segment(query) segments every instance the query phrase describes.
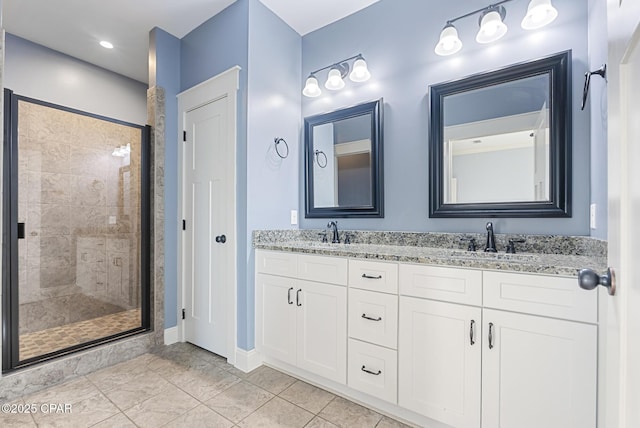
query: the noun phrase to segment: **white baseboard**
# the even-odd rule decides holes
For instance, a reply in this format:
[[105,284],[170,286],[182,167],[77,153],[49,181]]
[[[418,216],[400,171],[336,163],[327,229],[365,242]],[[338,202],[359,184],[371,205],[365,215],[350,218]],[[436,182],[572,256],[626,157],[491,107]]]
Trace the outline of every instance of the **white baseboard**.
[[179,327],[175,326],[174,327],[168,328],[164,330],[164,344],[166,345],[170,345],[178,342],[179,340],[179,333],[178,328]]
[[243,372],[247,373],[261,366],[262,364],[262,356],[254,349],[247,351],[236,347],[235,358],[235,362],[234,366]]

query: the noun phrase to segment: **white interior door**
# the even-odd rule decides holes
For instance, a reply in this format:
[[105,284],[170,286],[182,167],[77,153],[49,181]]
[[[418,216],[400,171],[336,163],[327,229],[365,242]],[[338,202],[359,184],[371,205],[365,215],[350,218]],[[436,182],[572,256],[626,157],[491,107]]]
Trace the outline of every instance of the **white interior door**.
[[185,256],[185,340],[217,354],[228,357],[227,295],[232,275],[229,264],[233,247],[227,243],[234,231],[228,227],[232,224],[230,206],[235,205],[232,175],[234,162],[232,146],[233,142],[228,140],[227,96],[187,112],[185,120],[186,140],[184,144],[184,199],[186,226],[184,242]]
[[609,0],[607,4],[608,32],[608,195],[609,202],[608,247],[609,264],[616,272],[617,288],[615,296],[609,296],[604,289],[600,289],[601,318],[599,405],[599,426],[607,428],[628,428],[640,426],[640,368],[637,363],[640,359],[640,273],[638,269],[640,233],[640,168],[640,128],[638,120],[640,116],[640,19],[640,3],[636,0]]

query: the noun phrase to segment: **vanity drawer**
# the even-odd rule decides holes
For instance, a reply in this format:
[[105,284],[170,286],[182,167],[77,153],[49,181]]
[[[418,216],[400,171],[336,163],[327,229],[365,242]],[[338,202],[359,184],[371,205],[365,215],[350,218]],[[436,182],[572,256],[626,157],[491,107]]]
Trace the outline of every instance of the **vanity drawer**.
[[346,286],[347,280],[348,262],[346,258],[341,258],[326,256],[304,255],[298,255],[298,278],[311,281],[328,283]]
[[485,271],[483,272],[484,294],[483,299],[485,307],[553,317],[593,323],[597,322],[597,292],[587,291],[580,288],[576,278]]
[[349,260],[349,286],[351,287],[388,293],[397,294],[398,290],[398,265],[395,263],[390,263],[361,260]]
[[397,351],[378,346],[352,339],[349,339],[348,350],[348,385],[352,388],[370,395],[395,404],[397,403],[397,386],[398,382],[397,367]]
[[478,270],[463,269],[427,266],[423,265],[401,264],[399,269],[400,291],[402,295],[432,299],[480,306],[482,302],[482,272]]
[[260,250],[256,250],[255,254],[256,266],[256,273],[262,273],[290,277],[297,277],[297,255],[293,253],[269,251]]
[[349,336],[353,338],[366,341],[390,348],[397,348],[398,308],[398,299],[396,295],[392,295],[349,288]]

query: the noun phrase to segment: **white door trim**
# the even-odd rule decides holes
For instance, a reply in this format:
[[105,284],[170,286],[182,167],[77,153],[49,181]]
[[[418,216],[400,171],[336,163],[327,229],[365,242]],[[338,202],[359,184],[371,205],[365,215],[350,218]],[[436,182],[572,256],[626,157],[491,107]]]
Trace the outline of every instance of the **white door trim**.
[[[197,85],[178,94],[178,125],[179,130],[178,141],[178,204],[181,216],[178,220],[178,263],[177,306],[176,311],[180,315],[185,300],[184,255],[182,220],[185,216],[185,212],[183,192],[184,174],[184,148],[181,142],[187,112],[227,96],[228,140],[234,142],[232,150],[235,171],[237,163],[237,92],[239,88],[239,74],[241,67],[235,66]],[[228,362],[233,365],[236,359],[237,327],[236,319],[237,297],[237,238],[227,244],[232,246],[229,268],[232,273],[232,290],[229,289],[227,307],[228,349]],[[233,211],[230,229],[234,231],[234,235],[238,238],[242,235],[237,233],[237,171],[233,176],[233,192],[234,196]],[[178,329],[180,342],[185,340],[184,321],[178,316]]]

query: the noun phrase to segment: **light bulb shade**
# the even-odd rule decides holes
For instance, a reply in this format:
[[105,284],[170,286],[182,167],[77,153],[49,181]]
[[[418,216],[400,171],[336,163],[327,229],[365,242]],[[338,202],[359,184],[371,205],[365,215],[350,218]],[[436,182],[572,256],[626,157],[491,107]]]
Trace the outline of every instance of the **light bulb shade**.
[[503,23],[504,9],[501,7],[496,9],[489,9],[482,15],[480,23],[480,28],[476,37],[476,41],[481,44],[494,42],[505,35],[508,29],[508,27]]
[[303,90],[303,95],[307,96],[308,97],[316,97],[320,95],[321,94],[321,90],[318,84],[316,77],[312,75],[307,78],[305,86]]
[[462,43],[458,36],[457,29],[451,24],[447,24],[443,29],[440,35],[439,41],[435,48],[435,52],[437,55],[444,56],[451,55],[457,53],[462,47]]
[[368,69],[366,61],[361,57],[354,62],[352,71],[349,76],[350,80],[357,82],[364,82],[370,79],[371,75]]
[[325,84],[325,87],[330,90],[339,90],[345,87],[345,83],[343,80],[341,71],[337,68],[332,68],[328,74],[327,80]]
[[558,15],[558,13],[551,3],[551,0],[531,0],[528,6],[527,12],[521,23],[522,28],[528,30],[532,30],[540,28],[554,21]]

